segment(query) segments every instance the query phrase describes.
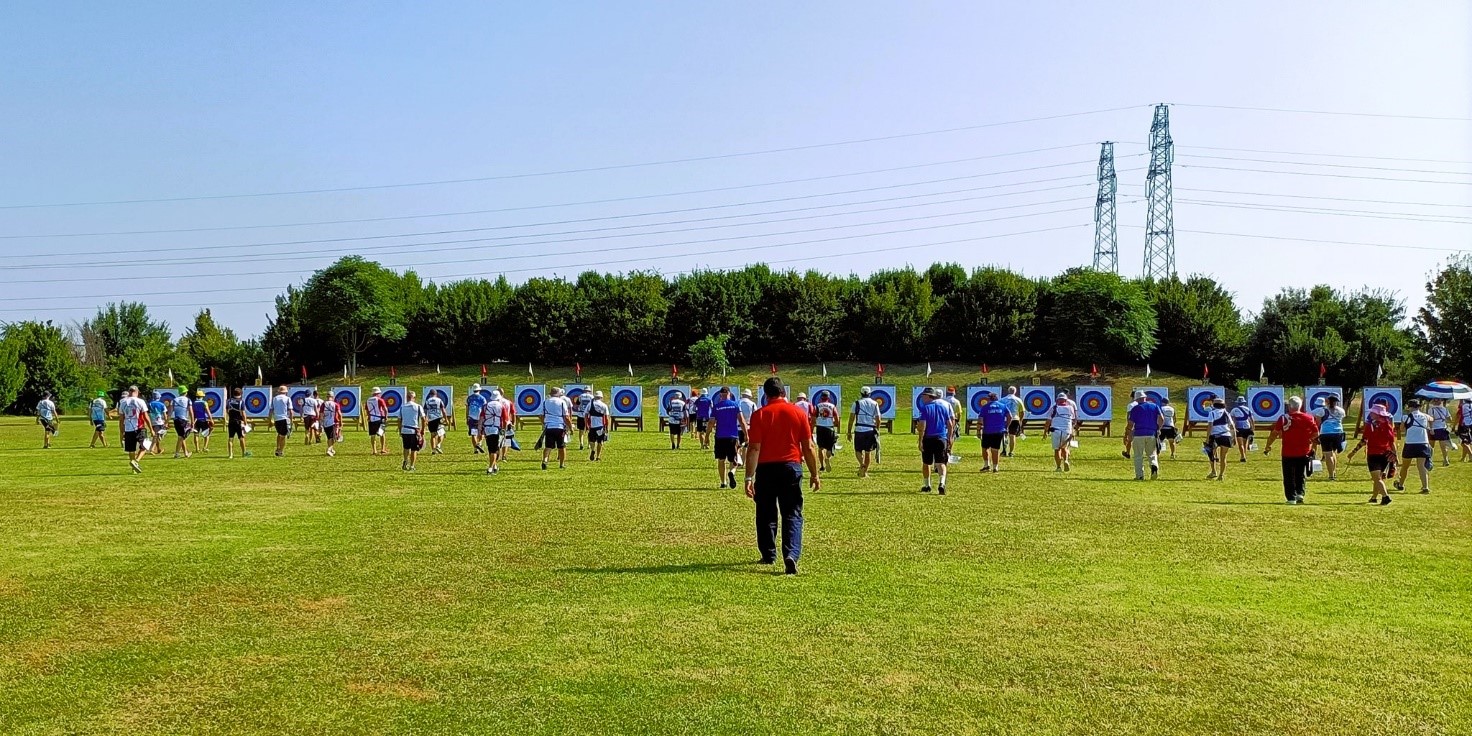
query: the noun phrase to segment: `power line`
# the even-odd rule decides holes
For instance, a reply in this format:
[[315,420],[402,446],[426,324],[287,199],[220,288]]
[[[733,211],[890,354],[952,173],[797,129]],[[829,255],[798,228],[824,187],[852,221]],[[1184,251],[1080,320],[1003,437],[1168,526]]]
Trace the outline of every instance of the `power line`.
[[1197,145],[1177,146],[1178,149],[1193,150],[1210,150],[1262,154],[1322,157],[1410,162],[1419,163],[1437,163],[1457,165],[1472,165],[1472,161],[1466,160],[1454,160],[1398,157],[1374,155],[1313,152],[1236,148],[1228,147]]
[[1378,113],[1347,111],[1334,111],[1223,105],[1179,103],[1169,103],[1173,106],[1193,108],[1300,114],[1378,118],[1457,122],[1472,122],[1472,118],[1464,117],[1417,115]]
[[[1242,191],[1238,190],[1203,189],[1195,188],[1182,188],[1175,191],[1187,192],[1240,195],[1245,196],[1300,199],[1398,205],[1472,209],[1472,204],[1461,204],[1418,202],[1399,200],[1386,200],[1309,195]],[[1143,185],[1128,184],[1133,187],[1143,187]]]
[[1392,213],[1324,208],[1310,208],[1281,205],[1259,204],[1188,199],[1179,199],[1178,202],[1208,206],[1303,214],[1325,215],[1406,221],[1427,222],[1447,224],[1472,224],[1472,218],[1448,219],[1456,216],[1422,216],[1417,213]]
[[1222,160],[1301,166],[1312,166],[1330,168],[1343,168],[1412,173],[1424,173],[1441,174],[1455,176],[1472,176],[1472,172],[1458,171],[1431,170],[1347,164],[1338,164],[1322,162],[1308,162],[1290,161],[1278,159],[1263,159],[1227,156],[1217,156],[1202,154],[1188,154],[1190,158],[1197,159]]
[[[958,239],[861,250],[846,251],[845,255],[860,255],[949,245],[1051,232],[1088,226],[1088,222],[1015,232],[975,236]],[[795,244],[754,246],[708,251],[699,255],[714,255],[781,247],[790,247]],[[460,274],[463,278],[549,270],[546,266],[522,269]],[[602,266],[623,264],[656,259],[665,256],[649,256],[638,258],[585,264],[589,266]],[[200,306],[197,302],[180,303],[149,303],[150,308],[166,308]],[[228,302],[213,302],[210,307],[261,304],[260,299]],[[829,254],[822,254],[789,259],[763,262],[768,263],[793,262],[833,257]],[[43,307],[47,311],[90,311],[98,307],[94,305],[86,307]],[[29,308],[0,308],[0,312],[35,311]],[[840,240],[844,238],[830,238],[825,241]],[[668,275],[680,275],[685,271]],[[93,298],[109,298],[101,295]],[[805,241],[811,243],[824,241]]]
[[[1472,252],[1472,249],[1448,248],[1429,246],[1417,246],[1355,241],[1302,238],[1291,237],[1202,230],[1190,230],[1178,229],[1177,233],[1183,233],[1264,240],[1284,241],[1331,245],[1346,245],[1394,249],[1458,253],[1467,252]],[[1144,229],[1140,225],[1122,225],[1129,228]]]
[[811,150],[968,131],[1137,109],[1138,105],[1127,106],[949,128],[770,149],[604,166],[453,179],[327,188],[246,193],[52,203],[0,205],[0,209],[28,209],[196,201],[286,196],[380,190],[522,179],[572,174],[601,172],[646,167],[699,162]]
[[1388,181],[1412,183],[1440,184],[1469,186],[1472,182],[1460,182],[1357,175],[1317,172],[1281,171],[1217,166],[1198,164],[1178,164],[1183,168],[1214,170],[1240,172],[1322,177],[1361,180]]

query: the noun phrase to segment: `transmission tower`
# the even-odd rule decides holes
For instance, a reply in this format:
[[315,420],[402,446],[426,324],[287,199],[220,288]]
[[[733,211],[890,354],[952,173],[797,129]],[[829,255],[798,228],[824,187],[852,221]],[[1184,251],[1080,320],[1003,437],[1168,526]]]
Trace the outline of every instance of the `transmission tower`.
[[1116,218],[1116,195],[1117,185],[1113,153],[1113,142],[1106,142],[1101,143],[1101,151],[1098,166],[1098,190],[1094,212],[1095,222],[1095,238],[1093,262],[1093,270],[1118,273],[1118,260]]
[[1171,179],[1171,166],[1173,159],[1173,144],[1169,129],[1169,113],[1167,104],[1159,104],[1155,108],[1149,139],[1150,149],[1150,161],[1147,176],[1147,216],[1143,274],[1145,278],[1163,279],[1175,275],[1176,269],[1173,218],[1173,199]]

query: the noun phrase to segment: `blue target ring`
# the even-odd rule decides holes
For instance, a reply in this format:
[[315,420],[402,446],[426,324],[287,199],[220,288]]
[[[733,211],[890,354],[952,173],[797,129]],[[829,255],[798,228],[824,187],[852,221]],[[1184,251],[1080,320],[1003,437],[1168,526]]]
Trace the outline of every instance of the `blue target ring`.
[[1400,412],[1400,402],[1394,394],[1388,392],[1380,391],[1372,394],[1366,399],[1365,403],[1371,406],[1380,400],[1386,401],[1386,408],[1392,416],[1397,416]]
[[1165,397],[1158,391],[1150,390],[1145,392],[1148,401],[1157,405],[1164,405]]
[[290,392],[290,398],[294,411],[300,413],[304,402],[310,395],[310,389],[298,389]]
[[682,393],[676,390],[672,390],[664,393],[661,398],[662,405],[666,413],[668,412],[677,394]]
[[357,411],[358,403],[358,399],[355,393],[351,391],[344,390],[338,392],[334,399],[338,405],[342,414],[349,415]]
[[825,389],[815,392],[814,401],[815,404],[827,402],[836,404],[837,400],[836,395],[832,391]]
[[542,404],[543,399],[541,393],[534,388],[525,388],[517,395],[517,403],[519,408],[522,413],[534,413],[540,409]]
[[1024,397],[1024,404],[1029,414],[1033,416],[1041,415],[1052,409],[1053,404],[1053,398],[1047,391],[1039,390],[1031,390],[1026,393]]
[[166,391],[162,390],[156,392],[157,399],[165,403],[172,403],[177,397],[176,393],[172,391]]
[[447,405],[449,404],[449,396],[444,390],[436,388],[428,391],[426,399],[430,396],[434,396],[439,398],[441,402]]
[[212,390],[204,392],[204,399],[207,409],[211,416],[217,415],[221,402],[221,398],[218,392]]
[[969,410],[973,415],[980,414],[985,406],[988,402],[985,398],[985,391],[977,390],[971,394],[969,402]]
[[1254,398],[1253,404],[1254,412],[1260,417],[1276,417],[1281,411],[1282,404],[1280,399],[1275,393],[1264,391],[1257,394]]
[[632,414],[638,412],[641,407],[642,397],[640,393],[632,389],[621,389],[614,394],[614,410],[623,414]]
[[1214,391],[1204,391],[1196,394],[1196,403],[1195,407],[1200,415],[1207,416],[1213,408],[1213,404],[1218,397]]
[[389,414],[396,414],[404,401],[402,392],[396,388],[391,388],[381,392],[381,397],[385,403]]
[[894,398],[891,392],[886,389],[882,390],[876,389],[871,392],[870,398],[874,400],[878,405],[881,413],[881,415],[889,413],[892,409],[894,405]]
[[1086,390],[1079,398],[1078,403],[1083,415],[1090,417],[1101,417],[1109,412],[1109,397],[1099,390]]
[[252,391],[245,394],[244,401],[244,406],[248,413],[257,414],[265,412],[269,402],[265,391]]
[[584,387],[574,387],[567,389],[566,393],[569,399],[574,401],[583,394],[589,392]]
[[1342,397],[1338,391],[1316,391],[1310,393],[1308,399],[1309,409],[1318,409],[1324,406],[1328,397],[1334,397],[1338,399],[1342,402]]

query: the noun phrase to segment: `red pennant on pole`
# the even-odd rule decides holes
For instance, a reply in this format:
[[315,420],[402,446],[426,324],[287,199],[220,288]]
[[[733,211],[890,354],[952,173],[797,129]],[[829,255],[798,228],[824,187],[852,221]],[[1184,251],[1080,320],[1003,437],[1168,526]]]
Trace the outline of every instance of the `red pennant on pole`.
[[876,375],[882,378],[884,374],[884,368],[882,363],[878,363],[876,366]]
[[1203,381],[1208,380],[1209,374],[1209,365],[1203,363]]
[[1097,364],[1091,364],[1091,377],[1098,377],[1099,373],[1097,366]]
[[1321,362],[1319,373],[1319,378],[1322,379],[1326,377],[1327,369],[1325,363]]
[[302,364],[301,369],[301,373],[302,379],[304,383],[308,380],[308,372],[306,366]]
[[672,378],[678,379],[678,367],[676,364],[672,364]]
[[770,371],[771,375],[777,375],[778,371],[775,363],[770,363]]
[[983,376],[989,375],[989,366],[985,363],[983,363],[981,369]]
[[482,364],[481,369],[481,374],[483,381],[486,377],[488,372],[486,364]]
[[395,366],[391,366],[390,371],[390,377],[395,379],[397,375]]
[[580,380],[581,376],[581,367],[580,362],[575,364],[575,374]]
[[210,369],[210,379],[212,383],[216,380],[216,369],[212,366]]

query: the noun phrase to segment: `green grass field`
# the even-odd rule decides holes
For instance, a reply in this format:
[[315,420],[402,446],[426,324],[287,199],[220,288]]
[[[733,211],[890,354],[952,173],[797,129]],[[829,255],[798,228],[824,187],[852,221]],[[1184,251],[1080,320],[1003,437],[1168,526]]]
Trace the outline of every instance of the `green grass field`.
[[[567,471],[540,471],[529,445],[492,479],[463,436],[451,436],[448,455],[422,458],[416,474],[400,473],[398,457],[368,457],[364,433],[351,430],[337,459],[292,441],[285,459],[272,458],[259,431],[253,458],[226,461],[222,446],[188,460],[147,459],[143,476],[131,475],[119,448],[87,450],[88,426],[71,418],[51,451],[30,419],[0,420],[0,734],[103,733],[587,733],[1446,734],[1472,732],[1472,467],[1436,468],[1432,495],[1400,494],[1389,508],[1366,507],[1370,484],[1361,465],[1333,484],[1314,477],[1305,506],[1283,506],[1276,461],[1257,456],[1215,483],[1191,440],[1156,482],[1135,483],[1117,439],[1085,437],[1074,473],[1055,475],[1042,439],[1029,439],[1000,475],[979,475],[975,439],[963,444],[947,497],[920,496],[915,441],[908,433],[885,436],[885,460],[872,479],[856,479],[850,453],[808,502],[802,575],[792,578],[756,563],[751,503],[738,491],[719,491],[712,463],[693,443],[674,454],[661,434],[618,431],[598,466],[574,453]],[[852,390],[865,379],[854,366],[839,379]],[[627,375],[591,376],[603,389]],[[934,382],[965,383],[965,376],[941,373]],[[784,373],[799,388],[812,376]]]

